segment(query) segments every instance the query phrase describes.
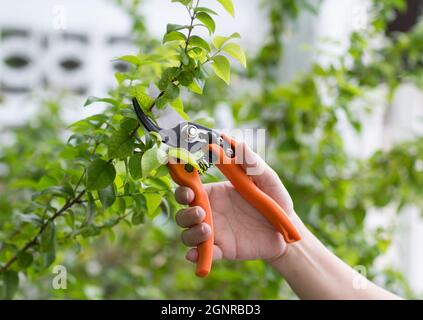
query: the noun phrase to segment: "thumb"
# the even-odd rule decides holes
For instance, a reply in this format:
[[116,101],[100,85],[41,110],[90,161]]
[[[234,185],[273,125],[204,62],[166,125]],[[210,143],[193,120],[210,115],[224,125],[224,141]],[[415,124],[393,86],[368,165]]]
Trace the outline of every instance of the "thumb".
[[237,146],[235,155],[236,163],[242,166],[248,176],[259,186],[264,185],[275,179],[280,180],[275,173],[260,156],[251,149],[247,144],[243,142],[239,142]]
[[260,189],[276,201],[279,205],[283,207],[288,214],[292,214],[294,210],[292,200],[288,192],[275,171],[256,153],[244,142],[238,143],[236,153],[235,152],[236,163],[242,166],[246,173],[258,187]]

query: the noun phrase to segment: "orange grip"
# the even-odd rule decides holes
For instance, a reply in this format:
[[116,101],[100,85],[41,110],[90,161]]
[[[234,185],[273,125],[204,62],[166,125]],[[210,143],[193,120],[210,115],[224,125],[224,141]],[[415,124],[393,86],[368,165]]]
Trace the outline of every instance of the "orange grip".
[[[225,175],[242,197],[254,207],[273,225],[275,229],[283,235],[284,239],[287,243],[291,243],[300,240],[301,236],[289,217],[283,209],[269,196],[258,188],[240,165],[235,162],[235,158],[229,158],[221,147],[215,144],[210,144],[209,147],[212,152],[219,156],[216,165],[221,172]],[[222,134],[222,138],[232,145],[233,150],[236,150],[237,142],[229,137]]]
[[197,170],[195,168],[191,173],[185,169],[185,164],[181,163],[168,163],[167,166],[172,178],[178,185],[188,187],[192,189],[195,195],[194,201],[190,205],[190,207],[195,206],[199,206],[203,208],[206,213],[205,222],[211,227],[211,237],[197,246],[198,253],[198,257],[196,269],[196,275],[200,277],[204,277],[208,275],[211,269],[213,253],[214,233],[212,214],[208,196],[202,184]]

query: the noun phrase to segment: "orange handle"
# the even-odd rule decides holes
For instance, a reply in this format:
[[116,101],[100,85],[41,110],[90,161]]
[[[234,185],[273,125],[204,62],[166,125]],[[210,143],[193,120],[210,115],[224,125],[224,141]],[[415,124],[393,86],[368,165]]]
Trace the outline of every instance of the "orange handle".
[[196,269],[196,276],[203,277],[207,276],[211,269],[213,253],[214,233],[212,214],[208,196],[202,184],[197,170],[195,168],[190,172],[185,169],[185,164],[179,163],[169,163],[167,165],[171,176],[174,181],[181,186],[188,187],[192,189],[195,195],[194,201],[189,206],[199,206],[203,208],[206,213],[205,222],[211,227],[211,237],[197,246],[198,253],[198,257]]
[[[221,172],[225,175],[242,197],[254,207],[273,225],[275,229],[283,235],[284,239],[287,243],[291,243],[300,240],[301,236],[289,217],[283,209],[270,197],[258,188],[240,165],[235,162],[235,158],[229,158],[221,147],[215,144],[210,144],[209,147],[212,152],[218,156],[218,160],[216,165]],[[237,142],[231,138],[223,134],[222,133],[222,138],[229,143],[234,151],[236,150]]]

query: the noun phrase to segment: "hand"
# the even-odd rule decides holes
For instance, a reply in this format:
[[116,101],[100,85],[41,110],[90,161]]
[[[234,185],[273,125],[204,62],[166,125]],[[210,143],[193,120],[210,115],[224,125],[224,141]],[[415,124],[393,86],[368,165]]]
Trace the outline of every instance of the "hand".
[[[286,245],[281,234],[277,232],[269,222],[254,208],[242,198],[230,182],[218,182],[204,185],[211,205],[214,222],[215,238],[213,259],[248,260],[261,259],[272,260],[281,257],[286,251]],[[244,143],[240,143],[239,147],[243,150],[244,157],[243,166],[247,171],[261,172],[261,175],[251,175],[252,179],[259,188],[275,200],[286,212],[292,218],[296,218],[291,198],[276,173],[255,153]],[[182,227],[187,229],[182,232],[182,241],[186,246],[194,247],[209,238],[211,230],[207,224],[202,222],[205,216],[204,210],[199,206],[182,209],[176,216],[176,222]],[[176,200],[180,203],[187,205],[194,200],[194,194],[192,190],[186,187],[178,187],[175,193]],[[186,258],[190,261],[195,262],[198,256],[197,249],[193,248],[188,251]]]

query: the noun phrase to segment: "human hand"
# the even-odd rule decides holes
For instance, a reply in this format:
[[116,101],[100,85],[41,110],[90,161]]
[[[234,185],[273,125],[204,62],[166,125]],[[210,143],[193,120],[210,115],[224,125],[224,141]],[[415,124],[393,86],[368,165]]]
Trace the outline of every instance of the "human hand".
[[[264,259],[271,260],[281,257],[286,251],[286,244],[282,236],[258,211],[242,198],[230,182],[224,182],[205,184],[205,189],[208,194],[212,210],[214,225],[214,238],[213,259],[246,260]],[[255,184],[278,203],[294,221],[298,220],[294,212],[292,200],[276,173],[255,153],[245,143],[240,143],[238,148],[242,148],[245,161],[241,164],[247,172],[258,172],[262,174],[250,175]],[[182,239],[184,244],[191,247],[195,247],[200,243],[205,241],[210,237],[211,229],[204,221],[205,213],[201,207],[197,206],[183,209],[176,216],[176,222],[182,227],[187,229],[182,232]],[[182,204],[189,205],[194,199],[194,194],[192,190],[186,187],[178,187],[175,193],[176,200]],[[198,255],[196,247],[188,251],[186,258],[194,263],[197,259]]]

